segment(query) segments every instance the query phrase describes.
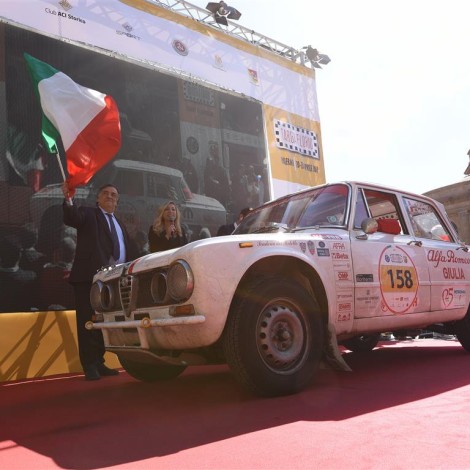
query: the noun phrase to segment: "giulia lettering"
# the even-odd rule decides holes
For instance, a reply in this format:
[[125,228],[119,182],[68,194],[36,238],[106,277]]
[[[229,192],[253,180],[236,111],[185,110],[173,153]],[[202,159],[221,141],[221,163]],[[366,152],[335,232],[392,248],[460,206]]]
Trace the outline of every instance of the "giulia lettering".
[[457,280],[464,279],[465,279],[465,275],[463,269],[461,268],[445,268],[444,266],[443,271],[443,275],[445,279]]

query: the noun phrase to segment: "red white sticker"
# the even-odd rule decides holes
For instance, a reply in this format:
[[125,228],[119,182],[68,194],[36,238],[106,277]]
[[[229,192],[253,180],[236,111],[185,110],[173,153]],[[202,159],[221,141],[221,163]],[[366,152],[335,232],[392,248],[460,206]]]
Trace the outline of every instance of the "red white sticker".
[[466,291],[461,288],[448,287],[448,288],[443,289],[441,296],[442,302],[442,308],[447,309],[459,308],[465,306],[466,302]]
[[379,275],[381,292],[384,304],[392,312],[398,314],[404,314],[413,306],[417,304],[417,294],[419,285],[417,273],[416,269],[411,258],[402,248],[395,246],[388,246],[383,251],[380,258],[379,267]]

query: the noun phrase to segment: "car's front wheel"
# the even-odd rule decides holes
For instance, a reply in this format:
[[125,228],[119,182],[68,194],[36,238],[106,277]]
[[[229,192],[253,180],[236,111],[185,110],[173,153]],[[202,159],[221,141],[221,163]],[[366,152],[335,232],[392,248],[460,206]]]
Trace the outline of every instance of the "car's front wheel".
[[276,396],[294,393],[306,387],[312,380],[319,366],[323,347],[324,332],[321,319],[316,307],[316,301],[298,284],[284,278],[274,277],[253,283],[235,305],[229,315],[224,335],[224,351],[227,363],[238,379],[247,389],[261,396]]
[[179,376],[186,368],[186,366],[176,366],[156,365],[145,363],[138,363],[124,358],[118,355],[119,361],[128,374],[138,380],[146,382],[151,382],[168,380]]

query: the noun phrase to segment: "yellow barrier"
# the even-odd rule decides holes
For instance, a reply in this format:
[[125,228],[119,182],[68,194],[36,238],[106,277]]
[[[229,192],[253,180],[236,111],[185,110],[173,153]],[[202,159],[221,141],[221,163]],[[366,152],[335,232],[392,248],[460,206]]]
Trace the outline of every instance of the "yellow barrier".
[[[81,373],[82,369],[79,361],[75,320],[75,311],[51,311],[47,312],[0,313],[0,382],[10,381],[69,373]],[[105,357],[107,366],[119,369],[120,365],[116,355],[107,352]]]

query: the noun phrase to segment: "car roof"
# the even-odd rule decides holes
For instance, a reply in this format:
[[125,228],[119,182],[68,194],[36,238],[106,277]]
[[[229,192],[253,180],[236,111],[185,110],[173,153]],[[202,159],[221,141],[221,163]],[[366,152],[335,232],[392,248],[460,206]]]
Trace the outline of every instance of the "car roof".
[[151,163],[143,162],[132,160],[119,159],[114,161],[113,164],[115,167],[124,169],[129,170],[144,171],[152,173],[157,173],[174,176],[182,177],[182,172],[176,169]]
[[348,180],[339,181],[331,182],[303,189],[299,191],[286,195],[281,196],[269,202],[280,201],[288,198],[295,195],[306,194],[310,191],[338,184],[346,184],[352,188],[361,187],[365,187],[376,190],[383,190],[397,193],[415,198],[419,198],[426,201],[431,202],[438,205],[440,207],[444,207],[441,203],[433,199],[428,196],[384,185],[374,183],[359,181]]

